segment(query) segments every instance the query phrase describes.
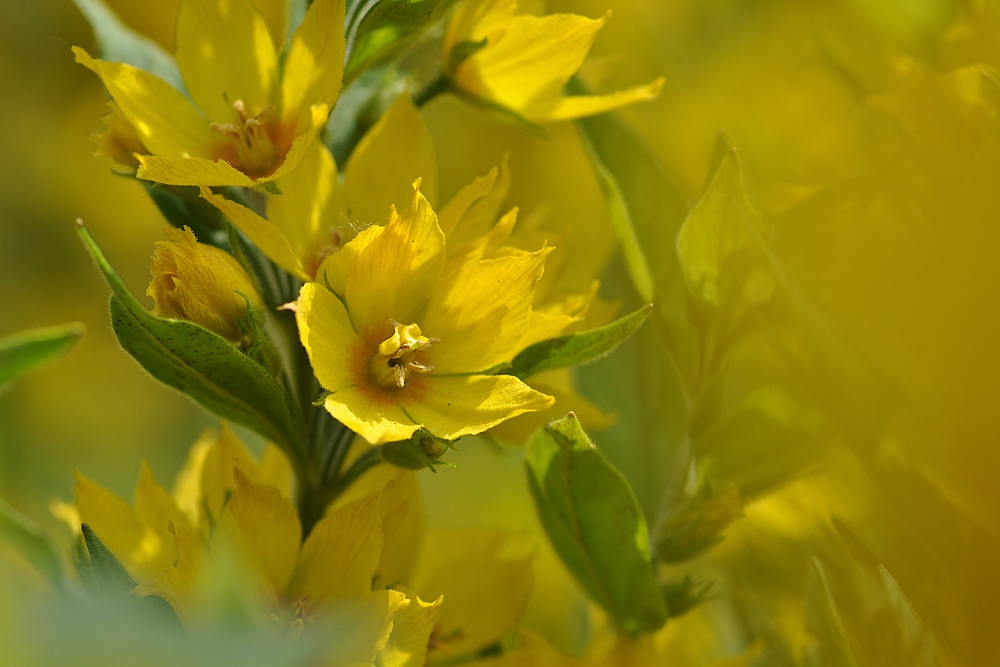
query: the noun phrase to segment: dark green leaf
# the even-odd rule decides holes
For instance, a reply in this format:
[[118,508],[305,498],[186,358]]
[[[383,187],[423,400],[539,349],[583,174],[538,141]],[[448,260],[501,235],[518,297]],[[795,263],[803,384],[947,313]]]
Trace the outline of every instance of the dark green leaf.
[[108,61],[126,63],[151,73],[166,81],[179,90],[184,91],[184,84],[174,59],[155,42],[137,33],[122,22],[120,18],[111,11],[102,0],[73,0],[92,26],[101,57]]
[[35,524],[0,499],[0,540],[10,545],[38,570],[51,584],[60,585],[63,580],[63,570],[54,547]]
[[653,305],[647,305],[607,325],[586,331],[567,335],[539,342],[530,346],[517,355],[511,363],[510,373],[522,379],[543,372],[581,364],[598,359],[608,354],[638,330],[652,309]]
[[198,188],[193,186],[172,186],[144,181],[140,181],[161,213],[172,226],[179,228],[189,227],[200,242],[228,249],[227,222],[222,212],[200,196]]
[[426,29],[444,17],[456,0],[378,0],[365,3],[359,7],[355,16],[348,21],[347,52],[344,79],[346,86],[361,71],[391,58],[398,54]]
[[98,589],[107,594],[124,594],[132,590],[136,584],[125,568],[95,533],[85,522],[81,527],[82,532],[89,556]]
[[602,455],[590,441],[574,415],[570,415],[552,422],[537,432],[526,445],[525,462],[528,480],[541,521],[555,550],[582,587],[615,621],[620,628],[632,635],[655,631],[666,622],[667,612],[650,559],[648,530],[639,505],[627,481]]
[[0,339],[0,387],[27,371],[59,356],[69,350],[84,333],[84,326],[78,322],[54,327],[27,331]]
[[84,243],[104,274],[113,292],[110,303],[113,328],[122,347],[155,377],[166,384],[187,394],[218,416],[241,424],[291,451],[298,451],[298,440],[287,395],[282,387],[262,366],[217,334],[191,322],[156,317],[147,311],[126,288],[82,224],[79,228]]

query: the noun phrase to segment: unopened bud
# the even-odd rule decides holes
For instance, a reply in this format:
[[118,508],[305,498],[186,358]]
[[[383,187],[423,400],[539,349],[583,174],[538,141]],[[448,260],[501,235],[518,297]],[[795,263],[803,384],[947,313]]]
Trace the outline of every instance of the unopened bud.
[[170,227],[166,231],[169,240],[158,242],[151,260],[151,281],[146,293],[154,300],[154,315],[191,321],[213,331],[237,344],[247,343],[245,321],[248,302],[256,308],[262,307],[262,301],[248,274],[232,256],[219,248],[199,243],[191,230],[186,227],[182,230]]

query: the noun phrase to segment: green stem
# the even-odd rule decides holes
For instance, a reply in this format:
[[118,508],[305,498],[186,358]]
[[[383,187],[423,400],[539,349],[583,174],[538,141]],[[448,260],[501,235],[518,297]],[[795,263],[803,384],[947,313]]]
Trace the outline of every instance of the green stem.
[[451,86],[450,80],[443,72],[439,76],[413,95],[413,100],[414,104],[417,108],[421,108],[427,104],[439,95],[450,90]]

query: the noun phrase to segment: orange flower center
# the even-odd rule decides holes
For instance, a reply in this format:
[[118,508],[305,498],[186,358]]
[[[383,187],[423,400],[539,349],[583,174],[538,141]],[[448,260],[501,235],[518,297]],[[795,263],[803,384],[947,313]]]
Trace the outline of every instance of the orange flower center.
[[251,116],[243,100],[237,99],[232,105],[235,116],[235,123],[211,123],[211,129],[228,139],[220,151],[220,157],[251,177],[259,177],[269,175],[281,164],[288,147],[281,137],[281,128],[272,119],[274,108],[272,104]]

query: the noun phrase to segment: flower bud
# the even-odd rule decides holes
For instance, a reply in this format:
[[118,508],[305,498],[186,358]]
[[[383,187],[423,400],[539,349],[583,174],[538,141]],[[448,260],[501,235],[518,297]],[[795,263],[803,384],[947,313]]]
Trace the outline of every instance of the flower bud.
[[169,240],[158,242],[151,260],[151,281],[146,293],[155,301],[153,311],[156,316],[188,320],[213,331],[239,345],[249,343],[246,327],[240,324],[245,317],[248,304],[258,308],[262,306],[262,301],[248,274],[232,256],[219,248],[199,243],[189,227],[182,230],[170,227],[166,231]]

